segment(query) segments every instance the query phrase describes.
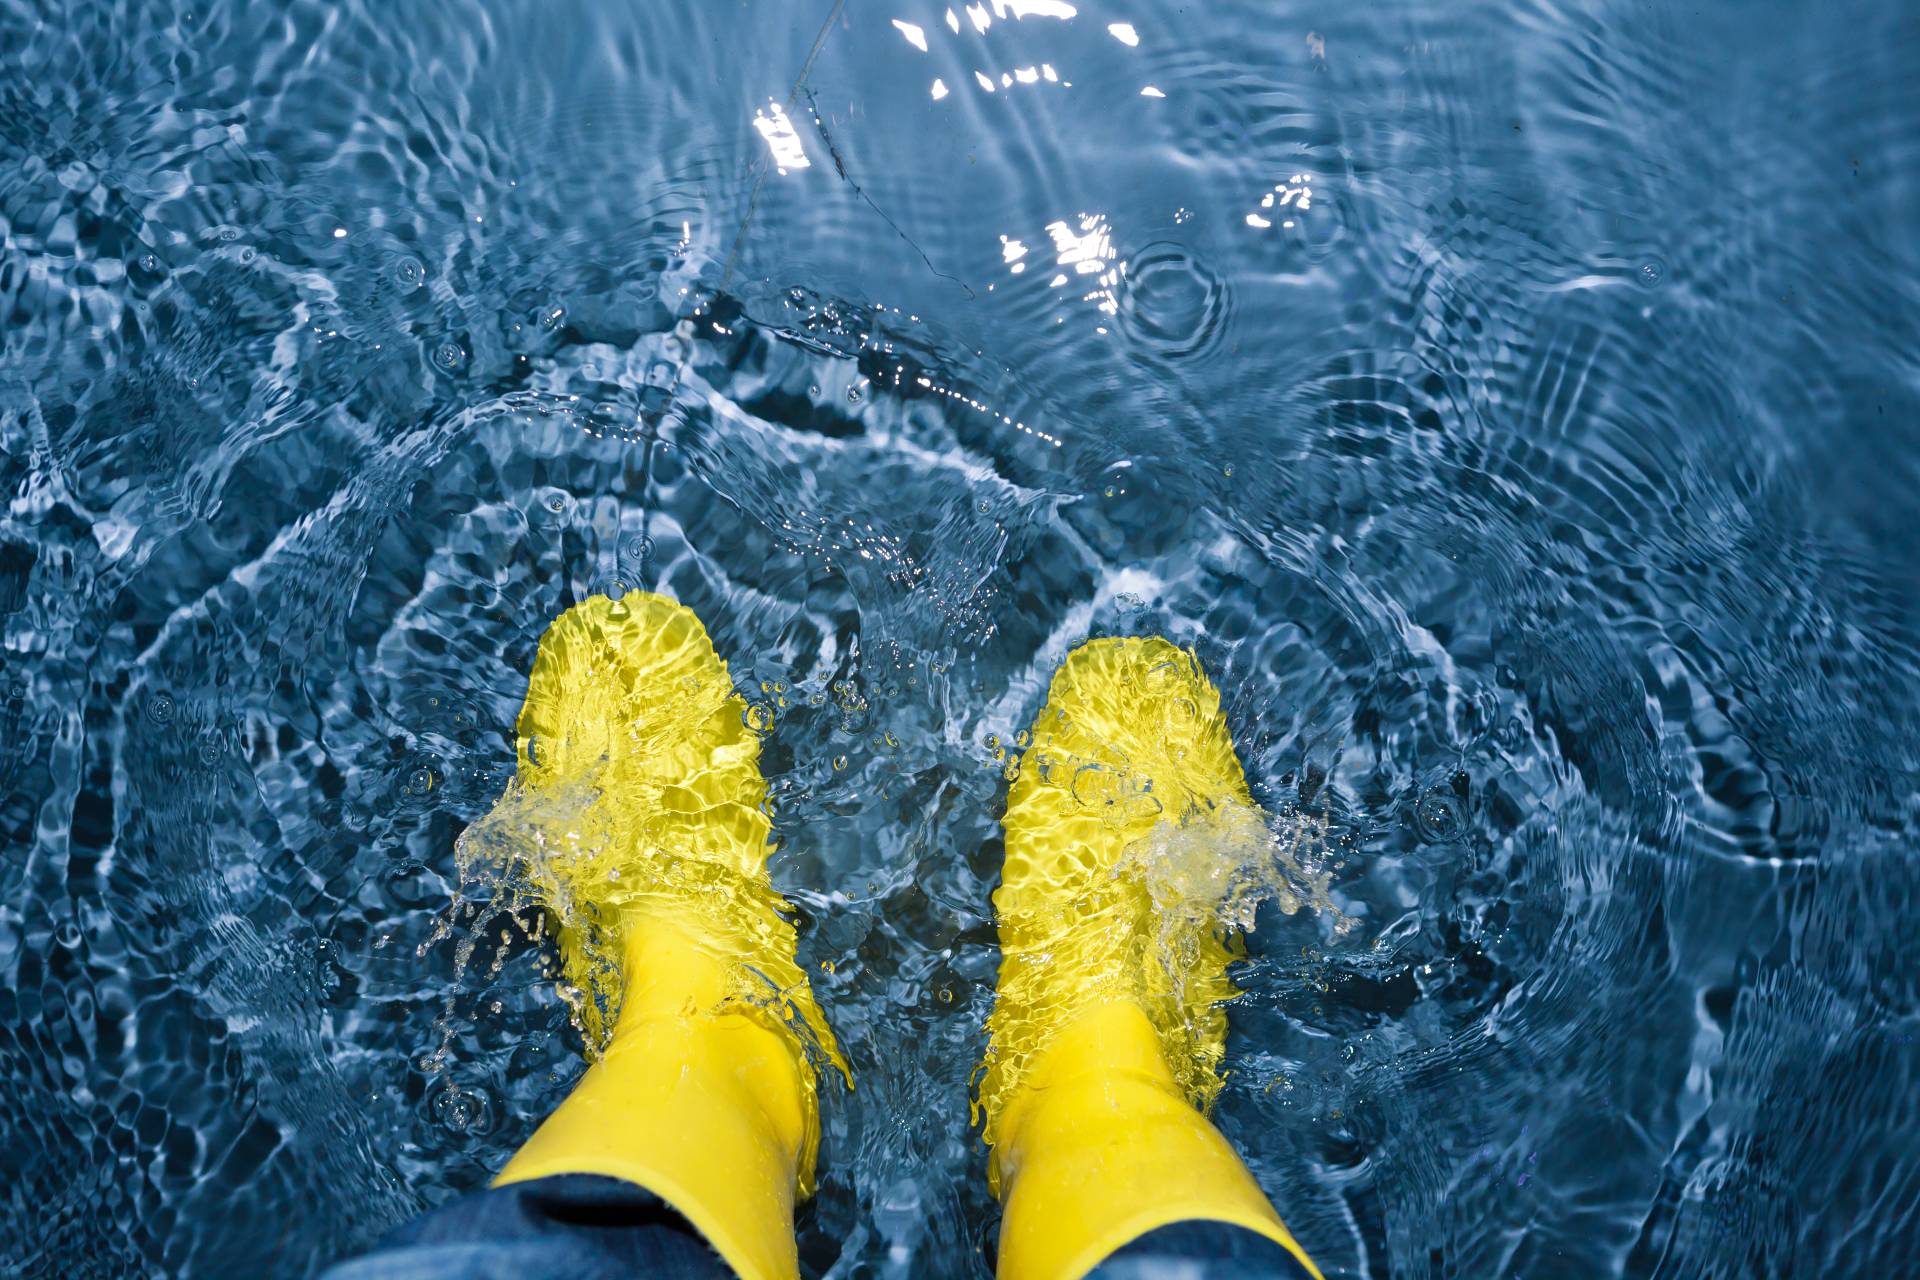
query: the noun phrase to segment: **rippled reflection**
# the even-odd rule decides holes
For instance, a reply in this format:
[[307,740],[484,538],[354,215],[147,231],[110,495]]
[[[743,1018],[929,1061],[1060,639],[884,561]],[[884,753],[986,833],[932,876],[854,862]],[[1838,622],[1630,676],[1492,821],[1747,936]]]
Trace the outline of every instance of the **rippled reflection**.
[[753,126],[766,143],[778,171],[784,177],[790,170],[809,168],[811,163],[796,131],[784,108],[778,102],[770,101],[766,107],[755,112]]

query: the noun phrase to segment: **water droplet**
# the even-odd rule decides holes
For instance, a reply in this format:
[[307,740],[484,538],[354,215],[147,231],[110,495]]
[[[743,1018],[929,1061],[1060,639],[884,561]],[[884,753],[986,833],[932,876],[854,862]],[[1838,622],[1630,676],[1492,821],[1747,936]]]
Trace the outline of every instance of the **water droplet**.
[[459,343],[449,340],[443,342],[436,347],[433,357],[434,363],[448,373],[459,371],[466,361],[466,352]]
[[1638,269],[1638,277],[1641,284],[1646,287],[1654,287],[1662,283],[1666,274],[1666,268],[1664,263],[1657,259],[1650,259],[1642,264]]
[[146,713],[149,719],[157,725],[165,725],[173,719],[175,712],[175,704],[172,695],[164,692],[157,692],[148,699]]
[[563,526],[568,522],[573,506],[571,495],[557,488],[546,488],[535,492],[529,511],[529,523],[540,528],[555,529]]
[[238,252],[237,257],[241,263],[246,264],[253,262],[256,256],[256,250],[250,246],[244,246]]
[[832,762],[832,766],[836,772],[843,771],[847,768],[849,763],[848,758],[844,755],[837,755]]
[[1233,464],[1229,463],[1223,466],[1223,477],[1230,479],[1235,475],[1235,469]]
[[1170,737],[1185,737],[1190,735],[1199,718],[1198,707],[1189,697],[1175,696],[1163,701],[1165,729]]
[[351,977],[343,964],[340,945],[331,938],[323,938],[315,947],[314,981],[315,993],[323,1003],[336,1003],[352,991]]
[[421,765],[410,770],[406,777],[405,788],[408,794],[415,797],[426,797],[438,786],[439,778],[431,767]]
[[555,304],[549,304],[538,309],[535,316],[536,322],[542,329],[551,332],[558,328],[564,320],[566,313],[564,308]]
[[1123,330],[1138,343],[1169,357],[1184,358],[1199,354],[1215,344],[1225,330],[1230,309],[1226,284],[1209,266],[1180,245],[1162,241],[1145,246],[1125,263],[1125,289],[1119,299],[1119,317]]
[[846,393],[848,402],[852,404],[856,404],[861,403],[864,398],[864,394],[859,385],[850,385]]
[[1119,492],[1118,487],[1110,484],[1103,488],[1103,496],[1110,499],[1116,497]]
[[402,291],[409,292],[420,287],[425,278],[425,269],[418,259],[409,256],[403,256],[395,261],[392,267],[392,277]]
[[1442,843],[1457,839],[1464,827],[1464,818],[1460,801],[1449,786],[1437,785],[1423,794],[1414,807],[1413,817],[1416,830],[1421,839],[1429,843]]
[[1111,771],[1096,763],[1087,763],[1076,770],[1072,780],[1071,791],[1076,801],[1085,808],[1103,808],[1112,805],[1116,798],[1117,780]]
[[654,544],[652,539],[643,535],[632,535],[626,539],[622,545],[622,555],[636,564],[646,561],[651,555],[654,549]]
[[160,268],[160,262],[156,255],[149,253],[141,256],[138,264],[142,270],[151,273],[157,273]]
[[476,1088],[464,1088],[450,1083],[433,1102],[433,1110],[436,1120],[449,1131],[458,1134],[484,1131],[489,1127],[491,1118],[491,1102],[488,1094]]
[[755,701],[747,704],[742,713],[743,722],[750,730],[763,735],[771,732],[776,725],[776,714],[771,704],[765,701]]

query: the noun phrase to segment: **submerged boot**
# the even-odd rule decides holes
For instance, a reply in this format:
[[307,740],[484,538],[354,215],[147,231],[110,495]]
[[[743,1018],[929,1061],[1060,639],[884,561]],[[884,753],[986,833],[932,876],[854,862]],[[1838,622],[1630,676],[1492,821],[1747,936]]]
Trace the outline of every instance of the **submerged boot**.
[[1313,1278],[1320,1276],[1230,1145],[1199,1111],[1218,1093],[1226,1024],[1219,1002],[1237,994],[1225,970],[1235,956],[1218,913],[1230,887],[1207,857],[1209,832],[1243,832],[1255,813],[1214,689],[1191,655],[1160,638],[1093,640],[1073,652],[1056,674],[1007,802],[1003,880],[994,897],[1003,956],[981,1091],[993,1186],[1005,1204],[997,1270],[1002,1280],[1072,1280],[1150,1230],[1183,1222],[1218,1222],[1249,1230],[1282,1246]]
[[702,625],[690,610],[662,596],[631,592],[619,600],[593,596],[556,619],[540,643],[520,721],[517,778],[487,821],[511,832],[536,896],[559,920],[562,958],[581,1022],[599,1058],[496,1179],[496,1186],[565,1173],[601,1173],[645,1186],[691,1222],[730,1266],[750,1280],[798,1275],[792,1220],[795,1199],[810,1194],[819,1127],[809,1046],[846,1070],[795,959],[796,934],[767,876],[770,832],[757,736]]

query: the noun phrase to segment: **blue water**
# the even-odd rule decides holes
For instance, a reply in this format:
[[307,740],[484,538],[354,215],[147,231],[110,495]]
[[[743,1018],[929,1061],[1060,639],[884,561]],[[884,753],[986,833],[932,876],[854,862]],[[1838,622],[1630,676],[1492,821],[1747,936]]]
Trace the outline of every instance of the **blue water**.
[[511,723],[544,622],[587,592],[645,585],[695,605],[746,689],[785,702],[765,752],[805,961],[860,1085],[826,1092],[821,1194],[799,1219],[809,1276],[987,1276],[996,1218],[967,1104],[996,962],[990,907],[1007,751],[1063,652],[1089,634],[1160,631],[1195,647],[1222,688],[1258,799],[1326,822],[1348,934],[1314,913],[1261,918],[1217,1118],[1330,1277],[1891,1277],[1920,1257],[1920,846],[1920,440],[1920,19],[1906,3],[1086,3],[581,0],[0,0],[0,1274],[24,1277],[303,1275],[486,1178],[579,1073],[578,1039],[528,943],[425,946],[453,891],[453,843],[511,772]]

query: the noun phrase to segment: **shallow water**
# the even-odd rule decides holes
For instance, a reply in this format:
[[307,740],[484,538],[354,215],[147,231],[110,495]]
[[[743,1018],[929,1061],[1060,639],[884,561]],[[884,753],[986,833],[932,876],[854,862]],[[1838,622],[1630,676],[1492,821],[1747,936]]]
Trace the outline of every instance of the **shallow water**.
[[1895,0],[1820,5],[1120,3],[944,5],[0,0],[0,1275],[303,1275],[487,1177],[579,1072],[578,1038],[531,942],[428,945],[454,888],[454,843],[512,772],[511,729],[540,629],[569,602],[619,584],[667,591],[697,608],[745,689],[785,701],[764,749],[783,847],[774,878],[801,907],[801,954],[860,1087],[825,1090],[821,1193],[799,1222],[810,1276],[986,1276],[995,1220],[967,1104],[996,962],[990,909],[1007,752],[1063,653],[1088,634],[1160,632],[1195,648],[1221,687],[1258,801],[1321,820],[1350,853],[1330,886],[1344,914],[1261,914],[1217,1116],[1330,1277],[1895,1275],[1920,1248],[1920,1049],[1915,417],[1920,408],[1920,94],[1920,20]]

